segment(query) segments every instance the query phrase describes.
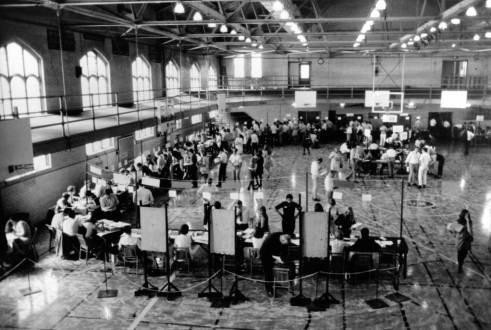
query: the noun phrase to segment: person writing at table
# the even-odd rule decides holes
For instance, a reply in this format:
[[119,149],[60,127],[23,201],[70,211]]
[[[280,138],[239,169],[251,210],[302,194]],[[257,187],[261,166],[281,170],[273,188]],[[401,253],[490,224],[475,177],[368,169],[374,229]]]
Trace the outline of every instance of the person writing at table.
[[68,207],[69,208],[73,207],[71,206],[73,205],[69,202],[70,194],[66,192],[64,193],[63,193],[61,198],[57,201],[55,209],[55,213],[59,213],[63,212],[64,209]]
[[14,218],[7,221],[5,228],[6,237],[8,245],[10,257],[12,262],[16,262],[18,260],[27,256],[29,250],[29,246],[32,238],[30,228],[27,222],[23,220]]
[[[275,208],[277,212],[282,218],[282,229],[283,233],[288,234],[293,237],[295,229],[296,219],[299,215],[302,209],[300,205],[293,201],[293,197],[290,193],[286,195],[286,200],[276,206]],[[299,212],[295,212],[296,209]],[[282,212],[279,211],[282,210]]]
[[273,280],[274,282],[273,268],[275,261],[277,261],[284,264],[287,260],[288,254],[288,246],[291,241],[291,236],[280,232],[276,232],[269,235],[264,241],[260,249],[260,256],[262,263],[264,271],[265,277],[265,286],[268,297],[273,297]]
[[178,235],[175,239],[174,242],[174,247],[177,249],[187,249],[189,253],[189,255],[193,260],[193,257],[199,248],[199,245],[194,245],[193,239],[192,238],[190,234],[189,236],[189,225],[187,224],[183,224],[180,229]]
[[104,195],[100,198],[100,205],[103,217],[110,220],[119,221],[119,213],[118,209],[119,201],[117,197],[113,192],[111,188],[107,188]]

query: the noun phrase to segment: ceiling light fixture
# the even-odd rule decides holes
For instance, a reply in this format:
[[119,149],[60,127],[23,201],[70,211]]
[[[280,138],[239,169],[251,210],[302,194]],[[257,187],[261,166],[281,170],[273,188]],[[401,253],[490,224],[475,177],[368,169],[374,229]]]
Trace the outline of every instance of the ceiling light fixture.
[[360,43],[357,42],[353,44],[353,47],[356,48],[360,46]]
[[420,36],[422,37],[420,38],[425,38],[429,35],[428,34],[424,32],[423,33],[422,32]]
[[283,3],[278,0],[276,0],[273,4],[273,10],[276,11],[280,11],[284,9]]
[[487,8],[491,8],[491,0],[486,0],[485,7]]
[[239,41],[244,41],[245,39],[245,37],[243,35],[239,35],[238,38]]
[[401,48],[406,49],[407,48],[407,44],[406,43],[402,43],[404,44],[401,44]]
[[437,29],[435,27],[431,27],[430,30],[431,34],[432,33],[436,32]]
[[183,14],[185,13],[185,9],[182,3],[181,2],[177,2],[174,7],[174,13],[179,14]]
[[215,23],[208,23],[208,27],[211,28],[216,28],[217,26],[217,24]]
[[456,46],[456,44],[454,43],[450,46],[453,48],[457,47]]
[[414,38],[414,41],[417,42],[421,40],[420,36],[418,35],[417,34]]
[[261,43],[258,48],[262,50],[264,47]]
[[365,33],[371,30],[371,25],[367,22],[366,21],[362,28],[360,32],[363,33]]
[[252,47],[256,47],[257,46],[257,42],[254,40],[251,44]]
[[477,16],[477,12],[475,8],[472,6],[467,9],[465,14],[467,15],[465,16],[473,17]]
[[439,29],[442,30],[446,30],[448,26],[446,22],[442,21],[438,26]]
[[298,40],[303,43],[307,42],[306,41],[306,40],[305,36],[300,34],[300,35],[297,36]]
[[412,46],[414,43],[414,41],[410,40],[410,42],[409,40],[407,44],[410,46]]
[[202,21],[203,19],[202,15],[198,10],[193,16],[193,20],[196,21]]
[[287,10],[282,10],[280,14],[280,19],[281,19],[285,20],[290,18],[290,15]]
[[451,21],[452,24],[455,25],[459,25],[461,22],[462,21],[458,18],[452,18]]
[[230,33],[232,35],[236,35],[237,33],[238,32],[234,29],[232,29]]
[[385,0],[378,0],[376,4],[376,9],[382,11],[386,9],[387,5]]
[[373,9],[371,13],[370,12],[370,17],[373,18],[378,18],[380,17],[380,13],[377,9]]
[[366,23],[367,24],[371,26],[375,25],[374,24],[374,21],[372,20],[367,20]]
[[474,42],[475,41],[479,41],[480,39],[480,38],[479,34],[475,34],[473,37]]
[[302,47],[303,46],[307,47],[308,45],[308,43],[304,42],[306,43],[302,43]]
[[246,43],[251,43],[252,41],[250,37],[247,37],[245,40]]
[[356,40],[356,42],[363,42],[361,41],[365,40],[365,35],[363,34],[359,34]]
[[489,38],[487,39],[491,38],[491,32],[490,31],[486,31],[488,32],[485,32],[485,38]]
[[228,31],[228,29],[226,25],[224,23],[222,26],[221,24],[220,31],[222,33],[227,33]]

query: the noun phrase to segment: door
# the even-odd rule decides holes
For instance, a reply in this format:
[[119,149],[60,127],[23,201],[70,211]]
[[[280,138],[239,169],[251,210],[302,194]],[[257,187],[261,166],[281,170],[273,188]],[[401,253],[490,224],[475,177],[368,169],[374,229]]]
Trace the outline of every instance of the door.
[[291,88],[298,87],[299,75],[299,62],[288,62],[288,87]]
[[123,137],[118,139],[118,162],[120,167],[122,166],[126,166],[128,163],[134,159],[134,138],[132,134],[131,136]]
[[428,119],[428,129],[431,135],[437,139],[447,139],[451,138],[452,120],[452,112],[429,112]]
[[442,88],[446,88],[459,89],[466,87],[467,67],[467,60],[444,60],[442,63]]
[[298,111],[298,118],[305,122],[306,123],[318,123],[319,121],[320,120],[316,118],[320,118],[320,111]]

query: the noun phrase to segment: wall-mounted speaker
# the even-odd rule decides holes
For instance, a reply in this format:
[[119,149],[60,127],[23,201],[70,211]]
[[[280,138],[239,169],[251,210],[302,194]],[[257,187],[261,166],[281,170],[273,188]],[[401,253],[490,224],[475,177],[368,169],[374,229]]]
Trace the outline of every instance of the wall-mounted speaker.
[[75,74],[76,78],[80,78],[82,75],[82,67],[80,66],[75,66]]

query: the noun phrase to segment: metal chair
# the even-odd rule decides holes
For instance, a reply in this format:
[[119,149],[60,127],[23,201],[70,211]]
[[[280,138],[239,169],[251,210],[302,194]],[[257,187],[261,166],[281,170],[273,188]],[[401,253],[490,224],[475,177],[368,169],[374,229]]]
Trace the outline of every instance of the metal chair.
[[253,275],[254,267],[261,268],[262,270],[262,264],[259,255],[259,249],[257,248],[246,247],[245,250],[245,258],[250,261],[249,262],[250,275],[252,276]]
[[175,254],[175,261],[180,264],[183,264],[187,266],[187,271],[190,272],[191,262],[191,257],[190,253],[189,248],[175,248],[174,252]]
[[138,272],[139,258],[137,253],[137,249],[136,245],[122,245],[121,249],[122,251],[122,257],[124,270],[126,273],[126,264],[134,264],[136,268],[135,270],[135,274],[139,273]]
[[81,259],[81,255],[83,251],[86,255],[86,264],[88,264],[89,250],[88,246],[82,234],[76,234],[76,236],[79,242],[79,260]]
[[359,273],[357,274],[350,274],[349,279],[353,280],[362,279],[368,277],[369,281],[373,272],[377,275],[376,271],[378,264],[379,256],[379,252],[357,252],[351,251],[348,258],[350,267],[350,273]]
[[274,293],[276,296],[276,291],[279,287],[280,288],[286,289],[293,294],[293,284],[290,280],[290,269],[287,267],[279,265],[277,265],[273,267],[273,279],[274,283],[273,284]]

